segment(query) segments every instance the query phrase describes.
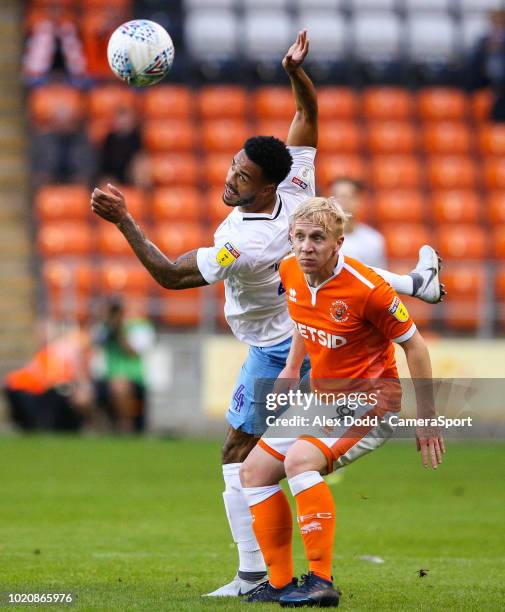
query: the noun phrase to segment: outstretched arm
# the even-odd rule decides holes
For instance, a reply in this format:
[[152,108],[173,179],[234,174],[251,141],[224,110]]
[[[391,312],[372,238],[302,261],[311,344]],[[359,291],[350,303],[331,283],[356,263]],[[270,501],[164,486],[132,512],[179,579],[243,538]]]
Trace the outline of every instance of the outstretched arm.
[[290,79],[296,106],[296,112],[289,130],[287,141],[287,145],[294,146],[304,146],[317,147],[318,138],[317,111],[317,95],[314,85],[302,67],[303,62],[308,53],[309,47],[309,42],[307,38],[307,30],[299,31],[295,44],[291,46],[283,60],[282,64]]
[[[416,331],[407,341],[401,344],[405,353],[409,370],[415,389],[417,405],[417,419],[431,419],[436,417],[433,388],[431,361],[427,347],[420,333]],[[416,440],[418,451],[420,451],[424,467],[428,467],[428,462],[435,470],[442,462],[442,456],[445,451],[445,447],[443,437],[436,427],[428,426],[416,427]]]
[[105,192],[97,188],[93,191],[91,201],[91,208],[93,212],[105,220],[115,224],[125,237],[138,258],[154,279],[163,287],[169,289],[183,289],[203,286],[208,284],[200,273],[197,264],[197,251],[193,250],[180,256],[174,262],[165,256],[144,234],[128,211],[123,194],[110,183],[108,186],[110,193]]

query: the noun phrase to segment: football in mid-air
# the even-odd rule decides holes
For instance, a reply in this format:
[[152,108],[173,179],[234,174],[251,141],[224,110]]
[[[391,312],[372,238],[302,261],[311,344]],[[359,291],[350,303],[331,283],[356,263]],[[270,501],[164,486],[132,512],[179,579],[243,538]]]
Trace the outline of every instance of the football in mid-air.
[[116,29],[109,40],[107,53],[109,65],[116,76],[127,83],[137,87],[143,87],[155,84],[165,77],[172,65],[175,51],[171,37],[163,27],[153,21],[145,20],[132,20],[123,24]]

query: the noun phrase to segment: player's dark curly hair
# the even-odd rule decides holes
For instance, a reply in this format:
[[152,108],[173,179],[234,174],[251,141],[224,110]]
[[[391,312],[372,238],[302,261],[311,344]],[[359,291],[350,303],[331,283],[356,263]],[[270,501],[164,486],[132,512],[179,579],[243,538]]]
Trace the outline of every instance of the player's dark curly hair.
[[248,158],[259,166],[260,166],[266,179],[272,182],[276,185],[280,184],[289,174],[293,161],[292,157],[286,145],[280,140],[272,136],[258,136],[249,138],[245,143],[243,147]]

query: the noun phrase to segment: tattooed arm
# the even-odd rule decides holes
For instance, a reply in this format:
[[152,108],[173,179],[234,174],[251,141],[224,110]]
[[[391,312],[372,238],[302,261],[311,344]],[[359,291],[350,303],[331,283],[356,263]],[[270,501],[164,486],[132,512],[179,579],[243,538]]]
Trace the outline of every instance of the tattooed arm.
[[125,202],[123,194],[113,186],[108,184],[109,193],[96,189],[92,192],[91,207],[93,212],[105,220],[115,224],[125,237],[138,258],[154,279],[163,287],[169,289],[182,289],[203,286],[208,284],[200,273],[197,263],[197,251],[194,250],[184,254],[172,261],[161,252],[159,248],[147,238],[128,211]]

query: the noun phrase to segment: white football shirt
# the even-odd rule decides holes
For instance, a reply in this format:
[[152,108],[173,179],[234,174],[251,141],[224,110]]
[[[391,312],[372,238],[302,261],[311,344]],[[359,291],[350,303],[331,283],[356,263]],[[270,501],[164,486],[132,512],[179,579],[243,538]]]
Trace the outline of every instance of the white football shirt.
[[368,225],[360,223],[355,225],[354,230],[348,234],[344,234],[344,242],[342,248],[343,254],[358,260],[370,267],[385,268],[386,264],[385,241],[383,235]]
[[278,186],[276,204],[271,214],[257,213],[242,213],[236,207],[217,229],[214,235],[214,246],[197,250],[197,265],[204,279],[210,284],[225,280],[225,317],[234,335],[240,340],[254,346],[265,347],[280,343],[292,335],[293,325],[288,312],[278,270],[281,260],[292,250],[288,238],[290,217],[298,203],[315,195],[314,161],[317,149],[310,147],[288,147],[294,160],[289,176]]

